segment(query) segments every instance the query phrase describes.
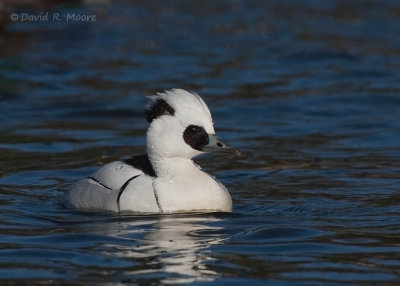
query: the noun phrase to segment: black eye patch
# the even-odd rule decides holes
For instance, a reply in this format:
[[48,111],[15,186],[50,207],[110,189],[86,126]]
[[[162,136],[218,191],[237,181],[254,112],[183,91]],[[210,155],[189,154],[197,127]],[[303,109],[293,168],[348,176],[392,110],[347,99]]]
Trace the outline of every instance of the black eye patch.
[[158,99],[150,108],[145,111],[146,118],[149,123],[150,123],[155,119],[163,115],[174,115],[175,111],[166,101],[162,99]]
[[190,146],[194,149],[197,150],[202,151],[203,147],[207,145],[209,141],[208,135],[204,128],[199,126],[193,125],[189,125],[185,130],[183,134],[184,141]]

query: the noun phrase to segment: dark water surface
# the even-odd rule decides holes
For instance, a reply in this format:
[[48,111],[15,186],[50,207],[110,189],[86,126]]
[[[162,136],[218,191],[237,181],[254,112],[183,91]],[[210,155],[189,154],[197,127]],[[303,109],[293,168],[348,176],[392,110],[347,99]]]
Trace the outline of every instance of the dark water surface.
[[[84,285],[171,284],[187,283],[229,285],[400,285],[400,1],[296,1],[218,1],[205,1],[162,3],[142,1],[108,1],[68,4],[37,1],[19,6],[18,1],[4,1],[0,14],[0,284],[54,284],[68,282]],[[62,195],[74,181],[89,174],[107,162],[144,151],[144,137],[147,126],[143,113],[147,95],[174,87],[186,88],[200,93],[211,107],[218,135],[247,155],[239,159],[208,156],[196,159],[203,168],[219,178],[229,189],[234,203],[234,212],[230,214],[147,216],[121,216],[106,214],[89,214],[66,209],[61,204]],[[13,12],[18,14],[60,13],[64,18],[70,13],[96,15],[95,22],[63,21],[10,21]]]

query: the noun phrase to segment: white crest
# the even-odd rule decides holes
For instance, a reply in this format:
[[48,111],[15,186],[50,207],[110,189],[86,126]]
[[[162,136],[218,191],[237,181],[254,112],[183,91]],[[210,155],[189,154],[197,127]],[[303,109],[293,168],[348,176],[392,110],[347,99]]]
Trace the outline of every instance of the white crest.
[[204,127],[207,133],[211,134],[215,133],[212,119],[210,111],[207,105],[199,95],[195,93],[191,93],[182,89],[171,89],[173,90],[166,91],[153,96],[149,96],[152,102],[156,102],[158,99],[162,99],[166,101],[175,111],[174,115],[181,123],[185,127],[192,124]]

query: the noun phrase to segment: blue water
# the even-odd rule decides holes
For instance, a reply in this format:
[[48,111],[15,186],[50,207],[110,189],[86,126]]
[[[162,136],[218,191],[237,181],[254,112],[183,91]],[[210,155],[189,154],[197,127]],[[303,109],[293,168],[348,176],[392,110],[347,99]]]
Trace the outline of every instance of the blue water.
[[[5,1],[0,13],[0,284],[143,285],[175,284],[266,285],[400,285],[400,2],[394,1],[294,1],[202,1],[194,2],[110,1],[65,3],[40,1]],[[197,158],[196,162],[226,185],[233,197],[234,213],[152,216],[121,216],[104,213],[84,213],[64,208],[61,202],[62,195],[74,181],[88,175],[105,163],[130,155],[143,153],[147,125],[143,113],[147,96],[175,86],[198,92],[210,106],[218,135],[246,155],[239,159],[210,156]],[[61,13],[63,21],[11,21],[10,15],[48,13]],[[67,21],[66,16],[73,13],[97,16],[94,22]]]

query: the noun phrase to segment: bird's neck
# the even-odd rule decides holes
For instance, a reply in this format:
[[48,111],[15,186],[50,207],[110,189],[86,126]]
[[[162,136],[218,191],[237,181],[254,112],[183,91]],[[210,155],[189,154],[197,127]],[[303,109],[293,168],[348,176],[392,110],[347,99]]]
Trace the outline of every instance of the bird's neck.
[[194,174],[202,172],[199,168],[191,159],[187,158],[174,157],[170,158],[150,158],[151,162],[157,177],[174,177],[185,176],[189,174]]

